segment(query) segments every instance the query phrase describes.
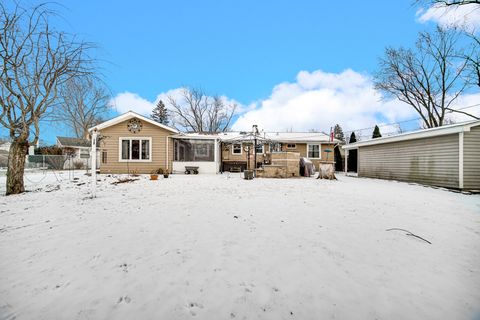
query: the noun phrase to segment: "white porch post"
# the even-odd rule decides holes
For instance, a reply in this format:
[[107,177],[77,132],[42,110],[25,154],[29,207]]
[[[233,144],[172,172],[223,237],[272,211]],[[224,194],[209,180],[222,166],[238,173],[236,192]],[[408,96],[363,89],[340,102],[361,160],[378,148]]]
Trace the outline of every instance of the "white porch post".
[[218,152],[219,154],[218,141],[220,140],[216,139],[214,141],[214,161],[216,169],[215,168],[216,172],[214,173],[218,173],[220,167],[218,162],[219,156]]
[[91,153],[91,176],[92,182],[91,180],[92,196],[93,198],[96,197],[96,161],[97,149],[96,145],[97,141],[97,131],[96,129],[92,132]]
[[348,171],[348,165],[349,151],[347,148],[345,151],[345,165],[344,172],[345,170],[345,175],[347,175]]
[[166,136],[166,162],[165,166],[168,173],[169,171],[169,138],[170,137]]

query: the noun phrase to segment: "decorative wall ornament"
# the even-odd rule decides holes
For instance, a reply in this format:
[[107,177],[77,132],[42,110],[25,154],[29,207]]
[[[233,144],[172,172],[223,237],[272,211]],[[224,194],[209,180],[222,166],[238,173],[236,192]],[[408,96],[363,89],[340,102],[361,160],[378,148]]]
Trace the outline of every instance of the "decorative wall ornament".
[[128,130],[133,133],[137,133],[141,131],[142,127],[142,124],[140,120],[136,118],[134,118],[130,120],[127,125]]

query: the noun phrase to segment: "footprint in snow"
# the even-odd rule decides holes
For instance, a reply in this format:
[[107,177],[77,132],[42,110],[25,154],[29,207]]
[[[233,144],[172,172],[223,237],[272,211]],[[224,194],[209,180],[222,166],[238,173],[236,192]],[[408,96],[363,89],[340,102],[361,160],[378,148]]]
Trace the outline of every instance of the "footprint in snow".
[[123,271],[125,271],[123,272],[128,273],[128,265],[125,263],[122,264],[118,266],[123,269],[121,270]]
[[131,298],[128,295],[120,297],[118,301],[117,300],[117,304],[123,302],[127,303],[127,304],[131,302]]
[[190,302],[187,306],[188,310],[189,308],[190,314],[195,317],[199,309],[203,309],[203,305],[195,302]]

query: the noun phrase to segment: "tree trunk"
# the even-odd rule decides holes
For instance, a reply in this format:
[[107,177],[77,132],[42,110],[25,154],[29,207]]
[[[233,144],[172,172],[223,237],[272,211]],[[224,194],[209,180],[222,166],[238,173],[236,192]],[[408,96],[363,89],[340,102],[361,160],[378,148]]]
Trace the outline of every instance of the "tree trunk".
[[13,141],[10,148],[8,162],[7,174],[6,191],[6,195],[9,195],[22,193],[25,191],[24,184],[24,175],[25,161],[28,150],[28,140],[22,141]]

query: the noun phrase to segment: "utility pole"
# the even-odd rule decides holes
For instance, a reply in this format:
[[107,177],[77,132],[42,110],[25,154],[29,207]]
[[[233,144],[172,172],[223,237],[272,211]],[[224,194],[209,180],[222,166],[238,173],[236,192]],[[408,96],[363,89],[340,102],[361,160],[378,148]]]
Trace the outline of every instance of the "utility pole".
[[92,179],[91,183],[92,193],[92,198],[95,198],[96,196],[96,167],[97,144],[97,131],[96,129],[92,132],[91,153],[91,179]]

